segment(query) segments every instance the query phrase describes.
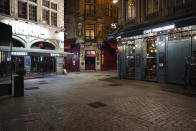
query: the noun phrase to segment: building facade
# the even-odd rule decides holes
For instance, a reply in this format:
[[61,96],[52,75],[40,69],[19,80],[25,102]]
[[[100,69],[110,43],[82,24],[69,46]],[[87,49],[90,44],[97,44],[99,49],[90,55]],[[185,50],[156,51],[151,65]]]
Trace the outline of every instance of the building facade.
[[196,10],[196,5],[194,0],[119,0],[119,32],[110,36],[110,38],[114,38],[118,40],[118,74],[120,78],[126,78],[140,80],[155,81],[159,82],[180,83],[184,83],[185,62],[185,58],[189,56],[194,56],[195,58],[196,52]]
[[[73,68],[76,64],[80,66],[77,66],[76,70],[100,70],[102,69],[102,65],[104,65],[104,58],[109,57],[107,53],[103,53],[103,50],[104,44],[107,44],[106,39],[107,41],[107,35],[113,32],[115,30],[111,28],[111,23],[117,23],[118,21],[118,4],[114,4],[112,0],[73,0],[71,1],[65,0],[65,24],[67,35],[65,45],[66,51],[67,51],[71,48],[76,48],[80,51],[75,51],[74,56],[72,59]],[[114,51],[110,51],[111,53],[115,53],[115,48],[110,50],[114,50]],[[112,65],[116,65],[115,61]],[[103,55],[106,54],[106,56]],[[115,54],[114,57],[116,57]]]
[[[13,27],[12,28],[13,47],[22,48],[25,52],[25,50],[36,49],[53,50],[53,52],[58,51],[64,51],[64,0],[1,0],[0,5],[0,21]],[[23,54],[19,53],[13,53],[13,65],[12,69],[25,68],[30,72],[38,73],[41,72],[62,72],[63,58],[59,58],[53,57],[56,55],[50,56],[45,56],[41,50],[37,55],[28,55],[24,53]],[[1,63],[4,59],[5,55],[1,51]],[[1,45],[6,46],[3,42]]]

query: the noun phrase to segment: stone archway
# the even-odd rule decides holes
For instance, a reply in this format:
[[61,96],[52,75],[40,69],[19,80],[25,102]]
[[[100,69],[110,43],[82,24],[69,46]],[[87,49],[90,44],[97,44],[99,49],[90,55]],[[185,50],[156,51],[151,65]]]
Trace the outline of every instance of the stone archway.
[[21,47],[25,48],[25,45],[20,41],[16,39],[13,39],[13,47]]
[[48,42],[44,42],[40,41],[38,42],[36,42],[31,45],[31,48],[37,48],[42,49],[55,50],[56,48],[54,45]]
[[13,47],[21,47],[25,48],[27,46],[26,41],[22,38],[18,36],[14,36],[12,37],[13,41]]

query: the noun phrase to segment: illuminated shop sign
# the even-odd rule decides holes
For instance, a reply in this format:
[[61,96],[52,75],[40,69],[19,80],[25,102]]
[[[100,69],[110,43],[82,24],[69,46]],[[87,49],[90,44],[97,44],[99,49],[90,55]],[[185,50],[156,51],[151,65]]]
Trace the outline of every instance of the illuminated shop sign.
[[55,54],[51,53],[51,56],[60,56],[60,54]]
[[11,52],[11,55],[16,56],[25,56],[29,54],[26,52]]
[[176,28],[175,27],[174,23],[173,25],[164,26],[152,29],[146,30],[144,30],[144,34],[156,33],[156,32],[168,30]]
[[86,50],[85,54],[86,54],[87,57],[95,57],[96,55],[96,51],[92,50]]

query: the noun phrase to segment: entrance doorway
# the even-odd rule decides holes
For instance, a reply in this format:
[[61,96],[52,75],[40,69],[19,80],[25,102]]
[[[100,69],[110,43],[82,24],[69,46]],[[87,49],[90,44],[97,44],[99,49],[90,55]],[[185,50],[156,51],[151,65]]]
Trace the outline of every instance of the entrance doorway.
[[85,57],[85,70],[95,70],[95,57]]

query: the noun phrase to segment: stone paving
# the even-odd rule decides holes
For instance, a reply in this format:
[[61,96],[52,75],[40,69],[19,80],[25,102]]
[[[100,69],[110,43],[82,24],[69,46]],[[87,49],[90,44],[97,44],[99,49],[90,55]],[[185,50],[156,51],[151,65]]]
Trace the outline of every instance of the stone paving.
[[[196,97],[194,96],[190,97],[179,93],[170,92],[172,88],[178,91],[182,89],[182,86],[179,86],[142,81],[126,80],[121,80],[116,78],[116,72],[112,71],[106,71],[104,72],[93,72],[73,73],[63,76],[53,76],[42,78],[25,80],[25,88],[36,87],[40,87],[37,89],[29,90],[25,90],[25,97],[0,97],[0,131],[196,131]],[[95,103],[95,106],[90,106],[91,103]]]

